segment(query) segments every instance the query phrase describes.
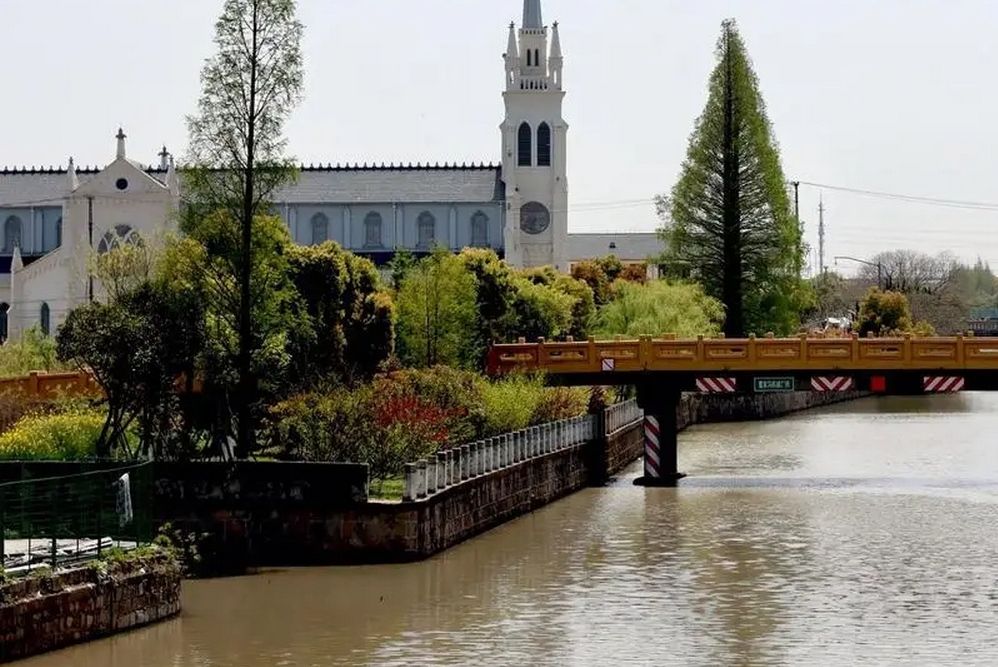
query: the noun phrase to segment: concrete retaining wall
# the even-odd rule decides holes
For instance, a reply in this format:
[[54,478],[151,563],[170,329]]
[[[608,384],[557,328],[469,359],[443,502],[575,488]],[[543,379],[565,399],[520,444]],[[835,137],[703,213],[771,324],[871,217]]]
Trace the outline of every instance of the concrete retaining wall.
[[0,662],[22,658],[148,624],[178,614],[181,607],[181,572],[172,558],[158,554],[128,564],[120,571],[102,574],[94,566],[67,571],[48,576],[35,576],[0,586]]

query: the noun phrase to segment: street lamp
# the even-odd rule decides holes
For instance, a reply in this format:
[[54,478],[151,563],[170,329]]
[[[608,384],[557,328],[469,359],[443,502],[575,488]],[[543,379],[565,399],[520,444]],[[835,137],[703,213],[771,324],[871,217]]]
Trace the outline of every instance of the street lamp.
[[877,285],[878,289],[882,289],[882,282],[883,266],[881,262],[873,262],[849,256],[835,256],[833,260],[837,266],[839,260],[847,260],[870,266],[876,267],[878,272],[878,281]]

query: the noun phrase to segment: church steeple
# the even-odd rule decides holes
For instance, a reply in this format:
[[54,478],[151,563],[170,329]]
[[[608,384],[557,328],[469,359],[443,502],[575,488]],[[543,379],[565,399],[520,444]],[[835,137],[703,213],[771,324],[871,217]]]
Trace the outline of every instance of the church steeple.
[[541,0],[524,0],[524,7],[522,28],[528,30],[539,30],[543,28],[543,24],[541,6]]

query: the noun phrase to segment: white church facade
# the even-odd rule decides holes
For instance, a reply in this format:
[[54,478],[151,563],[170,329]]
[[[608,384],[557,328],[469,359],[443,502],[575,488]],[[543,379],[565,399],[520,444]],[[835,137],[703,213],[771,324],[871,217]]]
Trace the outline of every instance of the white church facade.
[[[278,192],[274,203],[297,244],[316,244],[331,240],[382,265],[402,248],[420,255],[440,246],[457,251],[466,247],[489,247],[517,267],[550,265],[567,272],[572,262],[614,253],[616,247],[630,247],[634,262],[646,259],[659,250],[654,234],[569,235],[568,231],[567,124],[563,115],[563,57],[558,25],[544,26],[540,0],[524,0],[523,22],[518,31],[511,23],[504,61],[504,119],[501,125],[501,157],[499,164],[461,165],[303,166],[296,182]],[[182,184],[172,158],[164,147],[155,166],[147,166],[128,158],[125,133],[118,130],[116,157],[107,167],[76,169],[71,158],[67,168],[0,168],[0,337],[15,337],[31,326],[52,334],[71,309],[87,301],[94,292],[91,268],[94,256],[123,243],[153,244],[175,228]]]

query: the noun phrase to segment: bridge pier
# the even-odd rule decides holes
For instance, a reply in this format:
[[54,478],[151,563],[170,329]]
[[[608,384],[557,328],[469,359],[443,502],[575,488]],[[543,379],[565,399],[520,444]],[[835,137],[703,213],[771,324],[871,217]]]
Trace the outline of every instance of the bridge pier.
[[638,385],[638,404],[645,411],[644,428],[644,475],[634,481],[636,485],[655,487],[674,487],[685,474],[678,472],[677,429],[678,431],[677,412],[680,400],[680,392],[676,389],[646,384]]

